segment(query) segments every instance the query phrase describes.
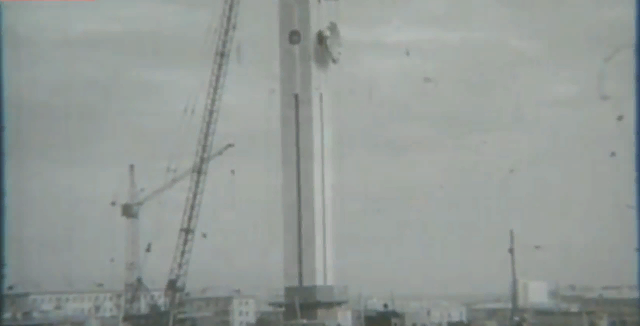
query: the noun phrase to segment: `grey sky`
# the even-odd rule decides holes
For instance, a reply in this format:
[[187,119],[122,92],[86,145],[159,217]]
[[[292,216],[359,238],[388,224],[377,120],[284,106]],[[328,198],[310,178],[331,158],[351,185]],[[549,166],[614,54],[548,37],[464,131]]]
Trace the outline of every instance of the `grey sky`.
[[[340,85],[335,85],[335,124],[338,180],[336,213],[337,275],[340,283],[375,291],[422,292],[491,292],[507,290],[508,282],[508,228],[515,228],[520,246],[519,269],[521,277],[572,283],[635,283],[635,214],[624,205],[634,204],[633,161],[633,52],[623,51],[607,65],[605,87],[612,100],[599,101],[597,77],[603,58],[616,48],[634,43],[632,0],[507,1],[501,0],[432,0],[428,1],[344,0],[341,10],[344,45]],[[212,46],[205,43],[209,23],[216,20],[222,1],[99,0],[93,3],[17,3],[5,5],[4,26],[7,80],[8,168],[8,278],[28,289],[88,288],[94,280],[113,286],[122,285],[124,222],[109,204],[113,197],[126,199],[127,163],[137,163],[139,186],[149,189],[161,184],[169,156],[178,156],[183,170],[191,161],[200,116],[196,114],[187,131],[179,131],[186,100],[204,93]],[[279,188],[279,122],[276,1],[244,1],[242,5],[235,58],[229,73],[217,138],[218,147],[233,141],[238,146],[212,165],[199,229],[210,236],[196,241],[189,279],[190,286],[229,284],[238,287],[276,287],[282,283],[282,250]],[[142,243],[153,241],[154,250],[145,263],[145,276],[152,287],[165,284],[186,189],[185,183],[143,208]]]

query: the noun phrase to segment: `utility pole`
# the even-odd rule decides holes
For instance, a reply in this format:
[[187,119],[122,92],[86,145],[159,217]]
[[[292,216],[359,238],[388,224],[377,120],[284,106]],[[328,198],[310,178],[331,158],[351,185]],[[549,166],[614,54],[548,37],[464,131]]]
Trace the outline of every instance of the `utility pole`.
[[516,325],[515,319],[518,311],[518,282],[516,274],[515,257],[515,238],[513,228],[510,231],[510,245],[508,251],[510,255],[511,269],[511,279],[512,283],[511,288],[511,307],[510,320],[509,325]]

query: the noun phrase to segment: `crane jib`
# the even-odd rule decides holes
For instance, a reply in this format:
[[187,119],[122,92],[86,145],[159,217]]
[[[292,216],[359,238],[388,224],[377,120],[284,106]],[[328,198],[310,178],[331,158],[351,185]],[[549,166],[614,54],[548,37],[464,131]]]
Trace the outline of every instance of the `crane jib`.
[[[209,161],[235,145],[229,144],[217,152],[213,152],[213,143],[219,116],[219,110],[229,63],[230,54],[238,19],[238,7],[241,0],[224,0],[223,9],[220,20],[221,25],[218,29],[216,47],[213,53],[213,64],[210,74],[206,101],[196,148],[196,155],[193,166],[188,170],[170,180],[164,185],[150,193],[144,198],[131,201],[138,209],[143,203],[170,188],[178,182],[190,176],[189,187],[185,202],[176,246],[174,251],[168,280],[165,287],[165,306],[162,310],[157,305],[146,314],[134,314],[127,316],[123,316],[123,320],[128,319],[130,325],[147,325],[160,326],[177,324],[176,316],[180,316],[184,297],[189,264],[195,236],[195,231],[199,217],[200,209],[203,198]],[[140,287],[133,290],[133,298],[137,297],[139,289],[148,290],[141,281]]]
[[[176,246],[173,257],[166,289],[168,296],[168,309],[172,315],[177,315],[182,307],[183,295],[185,290],[189,264],[194,241],[194,234],[197,224],[204,192],[209,161],[208,157],[212,155],[212,146],[219,116],[219,105],[228,68],[231,48],[237,23],[238,13],[237,8],[239,0],[225,0],[221,20],[222,27],[218,29],[216,48],[214,52],[212,69],[210,75],[207,97],[199,134],[195,159],[196,165],[192,171],[189,188],[186,200]],[[170,325],[174,323],[171,317]]]

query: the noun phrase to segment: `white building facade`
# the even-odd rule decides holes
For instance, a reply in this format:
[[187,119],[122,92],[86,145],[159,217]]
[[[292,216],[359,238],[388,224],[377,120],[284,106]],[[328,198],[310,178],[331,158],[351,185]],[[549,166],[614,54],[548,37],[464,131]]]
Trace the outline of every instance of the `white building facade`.
[[[5,306],[3,318],[8,319],[18,316],[28,315],[32,318],[63,317],[111,318],[118,321],[123,312],[124,298],[122,291],[104,291],[78,292],[55,292],[25,293],[5,295]],[[186,301],[186,310],[185,317],[194,317],[214,320],[217,326],[251,326],[256,324],[256,301],[253,297],[239,294],[235,295],[196,297],[189,297]],[[163,290],[154,290],[141,295],[141,313],[147,312],[152,302],[162,305],[165,303]]]
[[551,303],[550,292],[550,287],[548,283],[544,281],[522,280],[518,280],[518,302],[519,306],[525,308],[533,306],[549,305]]
[[[112,317],[116,318],[120,317],[123,311],[124,301],[123,291],[105,291],[69,292],[39,292],[25,293],[21,294],[23,298],[20,307],[16,309],[23,313],[28,313],[36,317],[61,316],[81,316],[107,318]],[[148,311],[149,304],[154,301],[160,304],[164,304],[164,295],[162,290],[155,290],[141,296],[141,313]],[[12,313],[5,310],[5,316],[2,318],[9,318]]]
[[251,296],[241,295],[234,295],[230,296],[211,296],[191,297],[186,300],[186,305],[184,317],[206,320],[210,323],[220,326],[250,326],[255,325],[257,317],[257,307],[255,298]]

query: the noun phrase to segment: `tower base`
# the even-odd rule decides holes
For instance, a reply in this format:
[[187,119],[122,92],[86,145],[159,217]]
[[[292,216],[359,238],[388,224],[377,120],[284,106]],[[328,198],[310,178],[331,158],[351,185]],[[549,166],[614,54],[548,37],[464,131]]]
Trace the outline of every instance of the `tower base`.
[[340,307],[348,303],[348,291],[344,288],[340,288],[328,285],[316,285],[312,286],[299,286],[285,287],[284,292],[284,296],[282,299],[273,301],[268,304],[275,307],[284,308],[283,318],[284,324],[298,324],[302,322],[306,324],[314,324],[318,323],[328,326],[344,325],[344,323],[340,323],[341,315],[341,311]]

